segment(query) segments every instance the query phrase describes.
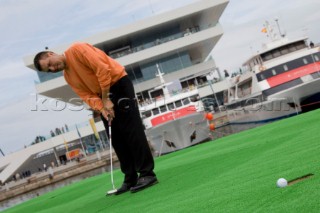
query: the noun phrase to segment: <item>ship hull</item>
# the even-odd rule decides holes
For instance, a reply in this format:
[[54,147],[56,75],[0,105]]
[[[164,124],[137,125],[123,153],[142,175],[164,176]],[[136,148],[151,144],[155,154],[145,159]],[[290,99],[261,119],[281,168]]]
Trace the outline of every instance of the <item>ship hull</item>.
[[318,89],[319,87],[320,89],[320,77],[316,79],[312,80],[283,91],[271,96],[269,96],[269,99],[274,99],[285,98],[290,99],[296,103],[299,103],[302,107],[305,105],[312,104],[313,100],[314,99],[310,99],[310,97],[319,95],[320,93]]
[[154,150],[155,155],[157,156],[186,148],[187,147],[206,141],[210,140],[209,134],[210,132],[208,125],[208,121],[204,117],[203,113],[197,112],[198,113],[191,114],[175,120],[169,121],[164,124],[153,127],[145,130],[146,134],[151,146]]
[[228,110],[227,115],[228,113],[228,118],[230,125],[232,125],[234,132],[238,132],[271,122],[278,120],[295,115],[300,114],[301,109],[298,105],[292,104],[291,99],[279,98],[275,100],[266,101],[249,106],[241,107],[232,110]]

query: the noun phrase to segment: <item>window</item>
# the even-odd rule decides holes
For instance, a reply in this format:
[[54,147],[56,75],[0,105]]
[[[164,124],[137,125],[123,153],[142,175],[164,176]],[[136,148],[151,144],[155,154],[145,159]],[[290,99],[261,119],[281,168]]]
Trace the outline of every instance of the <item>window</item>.
[[305,58],[304,57],[303,62],[304,64],[308,64],[308,60]]
[[299,42],[296,47],[298,51],[299,50],[302,49],[306,47],[306,44],[303,42]]
[[269,60],[273,58],[271,53],[269,52],[266,53],[262,55],[261,56],[263,61],[265,61]]
[[153,110],[152,108],[153,115],[156,115],[160,113],[159,109],[158,108],[154,108]]
[[279,57],[281,55],[279,50],[274,50],[272,54],[274,58],[275,57]]
[[283,55],[288,53],[289,51],[287,47],[282,47],[284,48],[280,49],[281,54]]
[[319,58],[316,54],[314,57],[315,61],[319,61]]
[[296,51],[296,47],[294,45],[290,45],[289,48],[290,53],[291,52]]
[[183,106],[182,105],[181,100],[177,101],[175,103],[176,108]]
[[188,98],[187,98],[183,100],[182,99],[183,105],[186,105],[190,103],[190,102]]
[[195,102],[198,101],[200,97],[197,95],[193,95],[195,96],[191,96],[190,99],[191,102]]
[[150,117],[152,114],[150,110],[149,111],[143,112],[142,115],[144,117]]
[[161,113],[168,111],[167,110],[166,105],[162,106],[160,108]]
[[175,109],[174,105],[175,104],[171,103],[167,105],[169,111],[170,109],[171,111]]
[[277,75],[276,71],[274,70],[276,69],[272,69],[272,73],[274,76]]
[[284,71],[288,71],[288,67],[286,64],[284,65],[283,66]]

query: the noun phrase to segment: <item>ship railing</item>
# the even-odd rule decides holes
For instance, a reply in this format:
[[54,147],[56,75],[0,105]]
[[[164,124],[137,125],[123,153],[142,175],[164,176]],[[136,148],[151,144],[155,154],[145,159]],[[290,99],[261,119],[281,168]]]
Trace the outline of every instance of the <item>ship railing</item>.
[[[158,103],[163,102],[168,98],[164,96],[158,96],[150,99],[146,99],[142,101],[140,101],[139,106],[142,107],[146,107],[152,105],[154,105]],[[183,94],[190,94],[188,93],[195,90],[199,87],[193,86],[189,86],[191,87],[180,89],[182,90],[176,90],[169,93],[170,97],[169,95],[170,98]]]

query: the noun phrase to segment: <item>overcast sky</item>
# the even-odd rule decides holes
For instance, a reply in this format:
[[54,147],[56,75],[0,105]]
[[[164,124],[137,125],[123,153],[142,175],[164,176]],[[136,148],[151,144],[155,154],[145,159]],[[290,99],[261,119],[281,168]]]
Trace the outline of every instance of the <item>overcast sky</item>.
[[[23,60],[25,56],[30,55],[42,50],[46,47],[55,47],[83,39],[98,33],[130,23],[134,21],[180,7],[198,0],[72,0],[57,0],[53,1],[35,0],[0,0],[0,95],[0,147],[6,155],[21,149],[32,142],[37,135],[49,135],[50,130],[65,124],[71,125],[88,121],[90,112],[84,111],[76,112],[71,110],[55,111],[34,111],[36,93],[34,84],[38,79],[36,73],[25,67]],[[246,59],[254,52],[261,49],[261,43],[268,41],[261,31],[265,20],[272,22],[278,17],[282,31],[287,33],[289,38],[307,35],[316,43],[320,43],[320,0],[231,0],[220,20],[224,30],[224,34],[212,53],[212,55],[220,69],[237,70]]]

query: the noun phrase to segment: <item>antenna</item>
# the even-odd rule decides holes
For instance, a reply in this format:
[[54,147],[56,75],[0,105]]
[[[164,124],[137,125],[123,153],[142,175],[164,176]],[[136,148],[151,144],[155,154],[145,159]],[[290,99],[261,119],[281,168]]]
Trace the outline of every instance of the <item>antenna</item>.
[[279,34],[281,37],[285,37],[285,33],[282,34],[279,23],[279,20],[276,16],[275,21],[276,22],[279,33]]

